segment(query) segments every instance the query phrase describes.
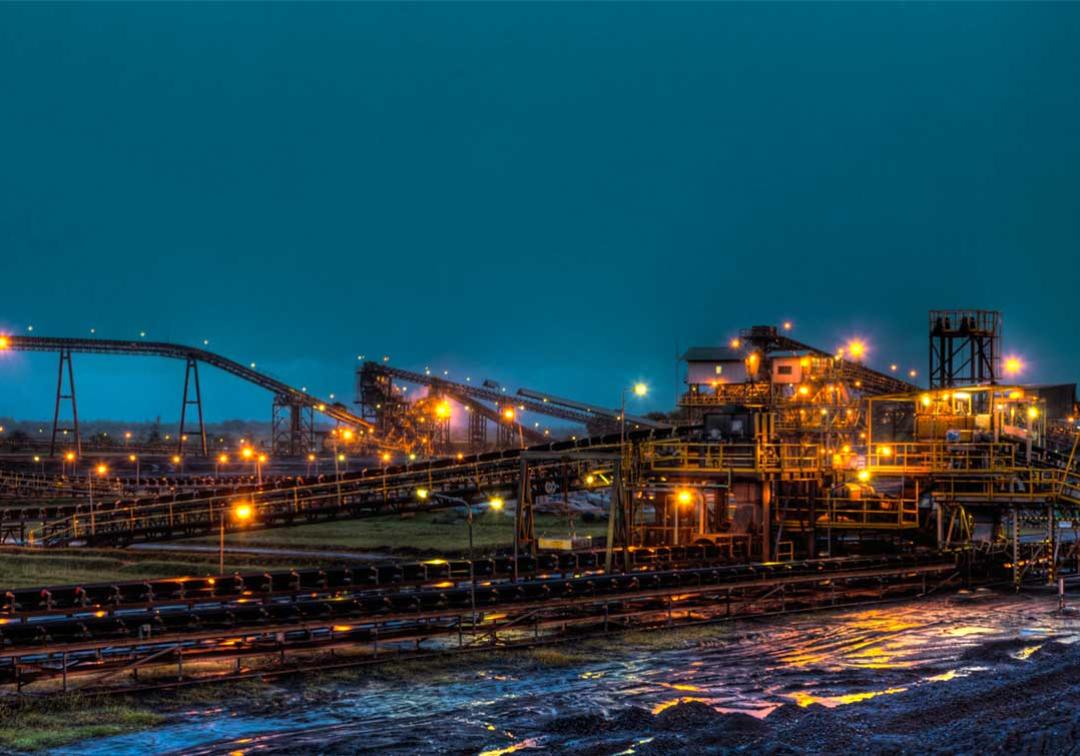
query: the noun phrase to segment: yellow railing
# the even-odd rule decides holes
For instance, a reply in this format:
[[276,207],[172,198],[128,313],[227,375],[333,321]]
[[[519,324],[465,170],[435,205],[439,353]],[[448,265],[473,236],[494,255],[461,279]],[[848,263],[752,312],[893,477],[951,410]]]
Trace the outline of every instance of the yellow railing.
[[819,472],[822,468],[822,455],[819,446],[814,444],[781,444],[674,442],[661,441],[647,444],[644,450],[644,462],[652,470],[658,472],[728,471],[740,473]]
[[1005,471],[1028,467],[1027,463],[1018,459],[1017,446],[1011,443],[950,443],[943,441],[892,444],[888,443],[873,443],[866,455],[866,466],[873,471],[887,473],[945,473],[969,471],[992,472]]
[[[817,499],[813,515],[813,525],[818,528],[829,527],[837,528],[886,529],[915,528],[919,525],[917,501],[910,498],[900,499],[875,496],[854,496]],[[784,515],[785,529],[800,529],[808,525],[809,511],[804,508],[793,509],[789,506]]]
[[1059,470],[1041,465],[1037,460],[1029,463],[1018,446],[1012,443],[951,443],[944,442],[874,443],[865,451],[844,452],[815,443],[783,443],[656,441],[643,444],[643,458],[648,468],[658,472],[729,471],[737,473],[807,473],[830,469],[851,470],[864,467],[872,473],[901,475],[938,474],[991,474],[1021,472],[1031,470]]

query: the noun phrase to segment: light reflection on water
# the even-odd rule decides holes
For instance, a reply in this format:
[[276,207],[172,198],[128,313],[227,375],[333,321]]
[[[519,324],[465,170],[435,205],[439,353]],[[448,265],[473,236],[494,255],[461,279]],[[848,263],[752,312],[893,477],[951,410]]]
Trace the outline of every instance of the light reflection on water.
[[836,707],[886,696],[911,695],[921,686],[942,684],[989,669],[981,660],[964,655],[984,643],[1018,639],[1026,645],[1012,650],[1012,658],[1037,664],[1039,647],[1049,638],[1068,643],[1080,639],[1080,619],[1053,615],[1055,599],[989,595],[969,598],[945,597],[925,602],[740,622],[694,631],[673,647],[655,648],[648,640],[636,646],[613,637],[590,647],[599,650],[596,661],[565,667],[477,669],[475,660],[462,660],[463,672],[453,684],[395,683],[372,678],[341,686],[339,698],[270,717],[234,716],[214,710],[156,730],[64,747],[64,753],[124,754],[188,749],[211,742],[233,739],[205,751],[211,753],[317,750],[336,743],[360,742],[393,754],[449,744],[448,733],[480,739],[488,756],[543,746],[543,724],[551,718],[590,712],[612,712],[632,704],[659,713],[681,702],[700,701],[721,711],[764,717],[784,703]]

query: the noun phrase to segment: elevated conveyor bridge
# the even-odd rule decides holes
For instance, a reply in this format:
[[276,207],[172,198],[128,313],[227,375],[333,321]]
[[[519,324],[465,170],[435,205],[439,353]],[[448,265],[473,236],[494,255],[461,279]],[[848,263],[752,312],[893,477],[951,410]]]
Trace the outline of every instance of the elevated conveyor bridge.
[[[347,410],[343,405],[323,400],[254,368],[205,349],[167,342],[86,338],[67,338],[11,335],[1,337],[0,351],[30,351],[59,353],[60,361],[50,451],[50,457],[57,452],[57,435],[66,429],[60,428],[62,403],[69,403],[74,444],[79,447],[78,417],[71,355],[75,353],[126,355],[169,358],[184,361],[186,366],[177,447],[178,454],[184,451],[183,437],[188,433],[188,412],[194,407],[197,424],[190,432],[199,437],[201,453],[206,456],[207,445],[198,372],[199,363],[212,366],[272,393],[274,397],[275,415],[280,407],[289,411],[293,437],[288,440],[297,450],[309,448],[313,442],[311,436],[312,422],[302,423],[302,415],[317,412],[330,419],[364,432],[370,432],[374,427],[361,417]],[[373,443],[395,448],[395,444],[384,439],[373,439]]]

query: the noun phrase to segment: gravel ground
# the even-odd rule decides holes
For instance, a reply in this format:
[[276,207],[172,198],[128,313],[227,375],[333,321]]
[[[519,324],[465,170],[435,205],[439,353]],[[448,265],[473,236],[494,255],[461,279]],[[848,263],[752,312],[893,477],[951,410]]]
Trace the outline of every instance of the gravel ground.
[[776,754],[859,753],[887,754],[924,752],[957,753],[1062,754],[1080,752],[1080,646],[1048,641],[1024,658],[1029,641],[990,641],[967,651],[964,661],[986,666],[974,674],[896,695],[881,695],[865,701],[837,706],[784,704],[762,720],[743,714],[720,714],[707,704],[693,701],[677,704],[655,715],[642,708],[626,709],[610,717],[588,714],[553,719],[546,725],[546,748],[564,752],[608,754],[631,748],[640,755],[699,752],[735,752]]

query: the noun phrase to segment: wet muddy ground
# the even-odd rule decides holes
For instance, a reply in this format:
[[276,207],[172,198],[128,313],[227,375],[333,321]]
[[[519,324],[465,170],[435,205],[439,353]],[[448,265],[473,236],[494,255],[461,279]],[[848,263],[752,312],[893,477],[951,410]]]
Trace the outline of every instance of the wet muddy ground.
[[742,751],[747,753],[904,752],[922,751],[1059,753],[1080,747],[1080,616],[1058,613],[1054,597],[979,593],[948,596],[921,602],[754,620],[680,631],[618,636],[535,652],[516,652],[442,662],[427,670],[413,665],[406,671],[367,669],[332,678],[283,682],[274,694],[192,708],[153,730],[67,746],[63,753],[102,754],[182,753],[205,754],[270,753],[438,753],[487,754],[554,752],[596,754]]

